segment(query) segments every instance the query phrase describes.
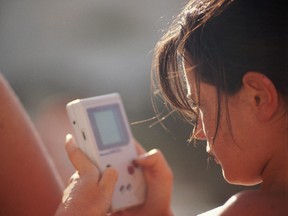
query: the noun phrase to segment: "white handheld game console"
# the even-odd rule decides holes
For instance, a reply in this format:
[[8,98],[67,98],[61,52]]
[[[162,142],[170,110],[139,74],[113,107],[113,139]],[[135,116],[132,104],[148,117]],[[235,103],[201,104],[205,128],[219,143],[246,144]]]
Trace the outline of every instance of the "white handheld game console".
[[132,134],[129,125],[119,93],[113,93],[111,94],[105,95],[82,99],[78,99],[71,102],[66,105],[68,115],[74,129],[77,144],[80,148],[95,164],[99,168],[100,172],[104,171],[107,167],[111,166],[118,170],[119,177],[113,194],[111,210],[113,212],[138,205],[144,202],[146,190],[144,176],[140,167],[135,166],[132,162],[137,156],[136,148],[133,142]]

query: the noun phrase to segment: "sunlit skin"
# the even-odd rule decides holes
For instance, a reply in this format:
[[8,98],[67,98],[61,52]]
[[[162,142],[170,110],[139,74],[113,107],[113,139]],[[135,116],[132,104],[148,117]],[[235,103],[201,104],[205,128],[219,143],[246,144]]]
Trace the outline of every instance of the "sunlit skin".
[[[273,84],[268,78],[257,72],[247,72],[242,79],[243,87],[236,94],[229,96],[222,95],[220,123],[216,137],[213,143],[213,138],[215,134],[217,114],[217,96],[215,86],[200,82],[200,97],[198,102],[195,84],[195,76],[191,66],[186,61],[185,68],[185,73],[188,93],[188,97],[195,101],[199,104],[199,112],[198,129],[196,138],[207,140],[207,152],[213,155],[217,163],[221,164],[224,178],[230,183],[244,185],[254,185],[262,182],[261,193],[270,194],[274,194],[278,197],[275,202],[280,202],[286,199],[285,195],[287,192],[288,180],[287,175],[288,165],[287,161],[288,139],[286,105],[277,92]],[[236,195],[230,202],[233,203],[238,199]],[[270,195],[266,198],[270,201]],[[254,197],[249,194],[249,198]]]

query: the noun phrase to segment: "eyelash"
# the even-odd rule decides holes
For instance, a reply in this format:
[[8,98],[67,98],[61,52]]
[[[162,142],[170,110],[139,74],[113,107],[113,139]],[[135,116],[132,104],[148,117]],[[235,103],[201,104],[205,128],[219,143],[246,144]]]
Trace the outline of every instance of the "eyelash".
[[200,104],[199,104],[193,100],[189,98],[189,104],[192,109],[198,109]]

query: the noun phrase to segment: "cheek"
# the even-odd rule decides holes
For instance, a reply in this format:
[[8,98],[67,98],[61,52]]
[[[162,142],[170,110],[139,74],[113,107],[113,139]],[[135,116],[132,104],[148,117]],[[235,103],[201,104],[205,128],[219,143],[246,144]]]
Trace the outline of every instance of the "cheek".
[[225,125],[220,122],[219,125],[216,136],[217,137],[213,140],[214,137],[212,137],[212,140],[209,140],[209,143],[211,143],[210,147],[212,151],[212,153],[216,156],[217,160],[221,162],[223,165],[229,161],[229,163],[231,163],[231,159],[235,159],[235,152],[236,154],[235,144],[233,143],[233,139],[231,136],[231,134],[227,133],[227,129],[226,125]]
[[213,111],[214,110],[202,109],[200,112],[200,116],[202,125],[201,126],[206,137],[207,142],[211,144],[212,144],[215,135],[216,129],[216,124],[217,126],[216,119],[217,119]]
[[243,138],[243,132],[248,133],[248,129],[240,130],[242,128],[236,127],[233,123],[233,117],[231,117],[231,130],[226,120],[220,122],[220,123],[215,141],[210,147],[212,152],[221,165],[224,177],[229,183],[238,184],[253,185],[251,184],[259,183],[260,179],[259,180],[260,174],[259,163],[256,162],[256,158],[258,157],[257,151],[254,151],[249,142]]
[[[218,128],[217,125],[217,113],[215,112],[213,113],[214,115],[210,117],[205,118],[205,115],[203,121],[205,125],[206,134],[207,140],[207,148],[210,148],[212,154],[213,153],[214,154],[216,158],[224,167],[229,166],[233,163],[233,160],[238,157],[237,154],[237,148],[239,151],[237,144],[235,144],[230,128],[228,121],[229,120],[223,111],[225,111],[223,106],[221,107],[222,113],[219,121]],[[215,134],[217,136],[214,138]],[[217,134],[216,132],[217,129]]]

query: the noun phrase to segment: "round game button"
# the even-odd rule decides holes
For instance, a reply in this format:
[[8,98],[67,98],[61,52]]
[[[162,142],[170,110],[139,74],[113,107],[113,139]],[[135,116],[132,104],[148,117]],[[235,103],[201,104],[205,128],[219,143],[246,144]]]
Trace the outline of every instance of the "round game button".
[[133,175],[135,171],[133,166],[128,166],[128,173],[132,175]]

